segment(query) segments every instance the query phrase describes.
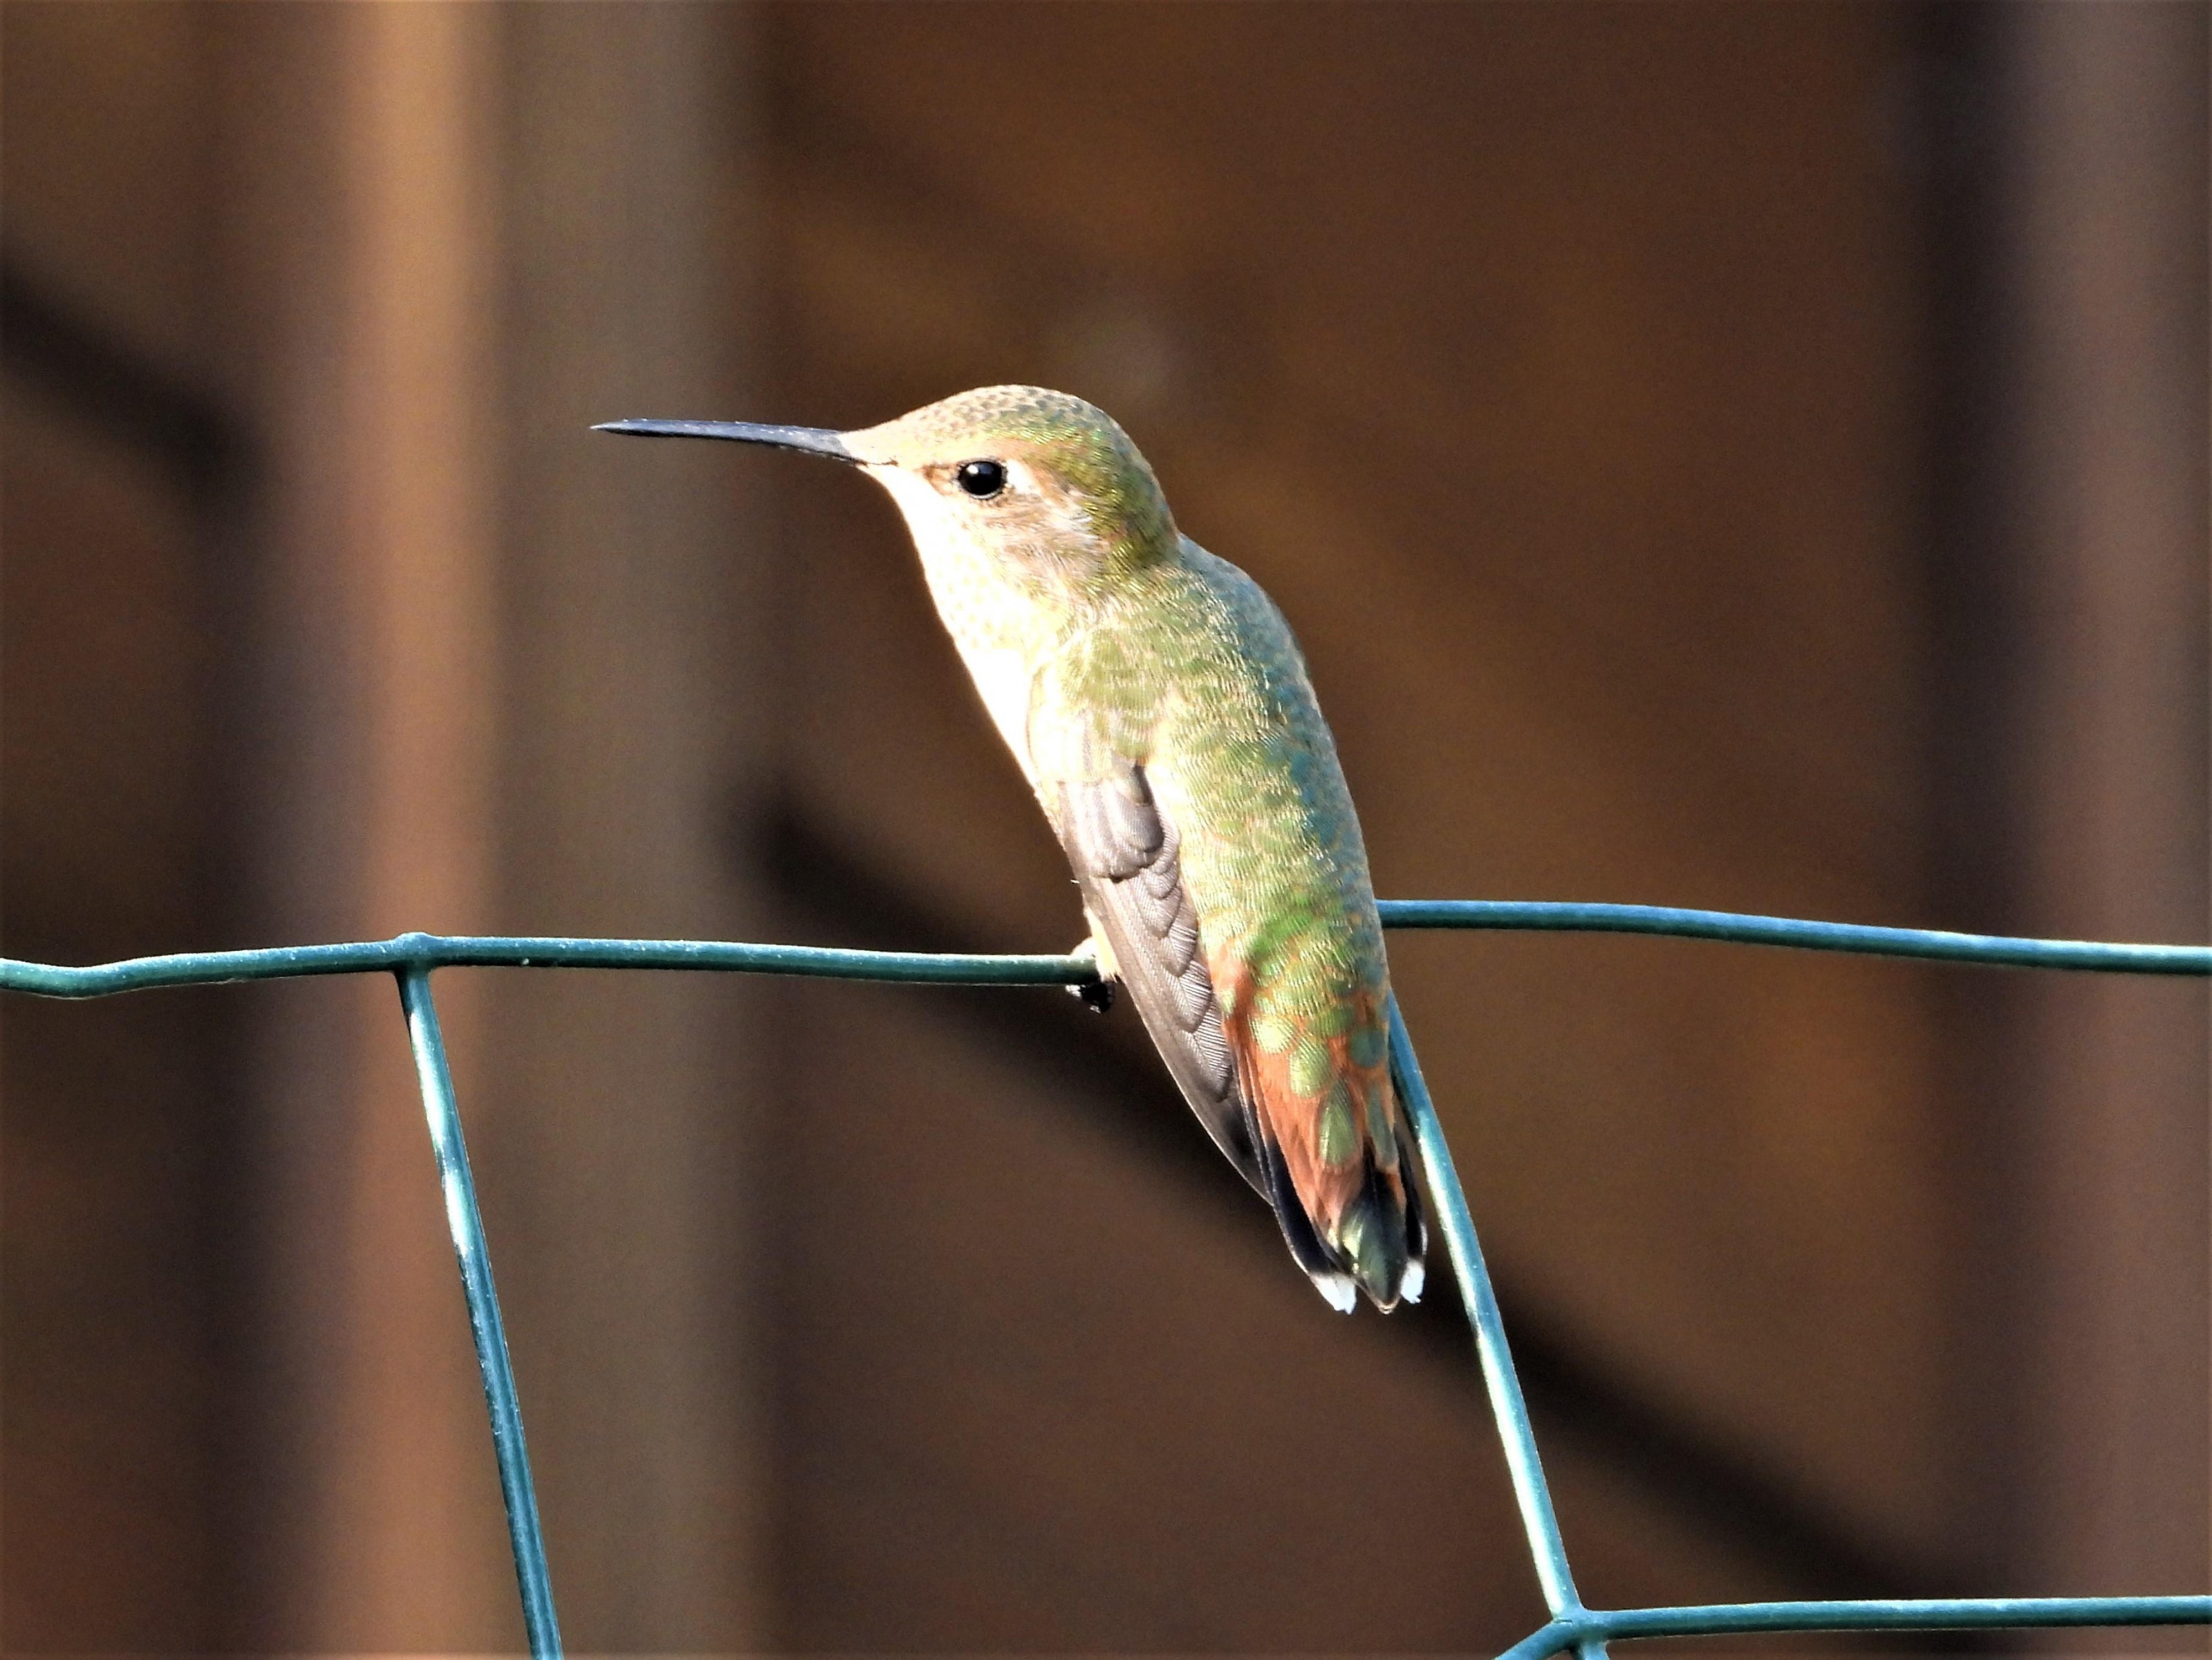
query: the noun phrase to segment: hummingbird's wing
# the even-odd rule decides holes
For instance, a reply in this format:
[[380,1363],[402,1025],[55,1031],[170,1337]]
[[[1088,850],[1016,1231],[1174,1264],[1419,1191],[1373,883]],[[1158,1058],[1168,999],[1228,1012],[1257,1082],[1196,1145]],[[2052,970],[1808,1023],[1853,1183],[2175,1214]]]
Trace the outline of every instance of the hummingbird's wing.
[[1197,909],[1182,879],[1176,829],[1154,800],[1141,766],[1119,761],[1081,780],[1060,780],[1058,829],[1088,910],[1104,930],[1121,981],[1190,1106],[1223,1153],[1274,1210],[1293,1256],[1333,1305],[1347,1311],[1355,1298],[1354,1281],[1321,1243],[1293,1183],[1281,1145],[1252,1101],[1231,1049],[1214,987],[1200,943]]
[[1104,777],[1060,782],[1060,832],[1088,911],[1105,929],[1122,986],[1139,1012],[1179,1086],[1219,1149],[1263,1196],[1268,1192],[1256,1153],[1250,1111],[1242,1095],[1210,976],[1199,947],[1198,914],[1180,875],[1179,840],[1154,803],[1140,768],[1123,764]]

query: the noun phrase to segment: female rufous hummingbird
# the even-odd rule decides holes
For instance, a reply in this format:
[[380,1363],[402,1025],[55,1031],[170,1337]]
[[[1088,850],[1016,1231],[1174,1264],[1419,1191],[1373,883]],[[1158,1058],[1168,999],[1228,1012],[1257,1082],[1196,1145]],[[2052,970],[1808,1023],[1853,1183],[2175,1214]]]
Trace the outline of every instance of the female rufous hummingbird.
[[741,441],[824,456],[857,466],[890,490],[915,543],[933,600],[998,729],[1022,768],[1074,870],[1103,981],[1125,987],[1186,1098],[1220,1150],[1273,1208],[1294,1258],[1334,1307],[1350,1311],[1356,1286],[1383,1310],[1420,1294],[1425,1239],[1419,1156],[1389,1065],[1389,972],[1362,836],[1330,736],[1287,623],[1253,579],[1180,533],[1151,467],[1115,421],[1079,398],[1031,386],[995,386],[963,392],[873,428],[848,432],[738,423],[630,420],[598,430]]

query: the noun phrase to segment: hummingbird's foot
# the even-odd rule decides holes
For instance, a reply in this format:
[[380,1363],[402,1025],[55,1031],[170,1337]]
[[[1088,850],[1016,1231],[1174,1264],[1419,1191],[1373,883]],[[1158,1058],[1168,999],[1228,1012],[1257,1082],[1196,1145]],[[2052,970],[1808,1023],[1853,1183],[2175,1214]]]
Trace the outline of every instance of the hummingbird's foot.
[[1106,1013],[1112,1006],[1115,998],[1116,982],[1110,951],[1103,950],[1097,935],[1088,935],[1071,951],[1070,955],[1097,965],[1099,977],[1094,981],[1068,986],[1065,988],[1094,1013]]

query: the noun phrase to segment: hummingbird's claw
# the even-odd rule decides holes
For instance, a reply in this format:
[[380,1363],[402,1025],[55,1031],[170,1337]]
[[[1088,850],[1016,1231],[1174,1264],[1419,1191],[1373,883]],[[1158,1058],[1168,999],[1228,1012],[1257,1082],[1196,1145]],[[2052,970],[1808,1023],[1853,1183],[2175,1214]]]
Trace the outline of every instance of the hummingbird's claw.
[[1068,986],[1064,988],[1095,1013],[1106,1013],[1112,1006],[1115,998],[1116,982],[1111,976],[1111,967],[1101,964],[1099,944],[1095,935],[1087,935],[1068,954],[1100,966],[1100,977],[1093,981]]

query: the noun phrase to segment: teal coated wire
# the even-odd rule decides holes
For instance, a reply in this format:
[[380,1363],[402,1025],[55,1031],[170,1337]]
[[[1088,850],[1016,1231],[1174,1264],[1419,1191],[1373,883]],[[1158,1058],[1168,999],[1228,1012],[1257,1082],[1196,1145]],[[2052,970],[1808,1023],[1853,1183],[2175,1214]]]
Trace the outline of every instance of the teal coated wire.
[[532,1660],[560,1660],[562,1645],[515,1383],[450,1071],[427,967],[416,963],[399,970],[397,978],[439,1174],[444,1207],[457,1257],[486,1401]]
[[[0,989],[58,998],[90,998],[160,987],[379,971],[398,977],[484,1384],[532,1657],[558,1657],[560,1644],[516,1393],[428,976],[447,966],[720,970],[830,976],[912,983],[1079,986],[1096,980],[1095,964],[1074,955],[993,955],[890,952],[748,943],[411,934],[382,941],[167,955],[76,968],[0,958]],[[1607,1639],[1743,1633],[2212,1623],[2212,1596],[2095,1597],[1883,1602],[1796,1602],[1593,1611],[1580,1603],[1495,1298],[1448,1148],[1394,998],[1390,1009],[1392,1058],[1430,1176],[1432,1200],[1469,1316],[1515,1492],[1552,1621],[1505,1652],[1500,1660],[1538,1660],[1573,1648],[1582,1660],[1602,1660]],[[1386,927],[1642,933],[2014,967],[2167,975],[2212,975],[2212,946],[2043,940],[1832,923],[1664,907],[1518,901],[1400,901],[1379,906]]]
[[2002,966],[2126,973],[2196,976],[2212,975],[2212,946],[2116,943],[2032,939],[1823,921],[1672,907],[1594,903],[1461,900],[1382,902],[1379,907],[1386,927],[1486,929],[1633,933]]
[[1607,1638],[1626,1639],[1739,1633],[2169,1626],[2212,1623],[2212,1596],[1775,1602],[1613,1610],[1582,1609],[1571,1619],[1556,1620],[1503,1652],[1498,1660],[1539,1660]]
[[915,953],[734,942],[585,939],[532,936],[442,936],[411,932],[388,940],[154,956],[85,967],[65,967],[0,958],[0,988],[58,998],[88,998],[155,988],[371,972],[461,966],[744,971],[910,982],[1021,985],[1086,983],[1097,978],[1095,964],[1073,956]]
[[[1097,973],[1087,959],[1072,956],[913,953],[752,943],[493,936],[443,936],[415,933],[381,941],[163,955],[76,968],[0,958],[0,989],[61,998],[85,998],[160,987],[399,970],[410,964],[746,971],[915,982],[1012,985],[1088,983]],[[1839,923],[1656,906],[1520,901],[1383,901],[1377,906],[1386,927],[1588,932],[1668,936],[2000,966],[2161,975],[2212,976],[2212,946],[2050,940]]]
[[1547,1608],[1556,1618],[1569,1619],[1583,1611],[1492,1286],[1481,1252],[1467,1201],[1395,995],[1389,1001],[1390,1065],[1414,1133],[1437,1215],[1474,1337],[1478,1356],[1506,1459],[1511,1484]]

